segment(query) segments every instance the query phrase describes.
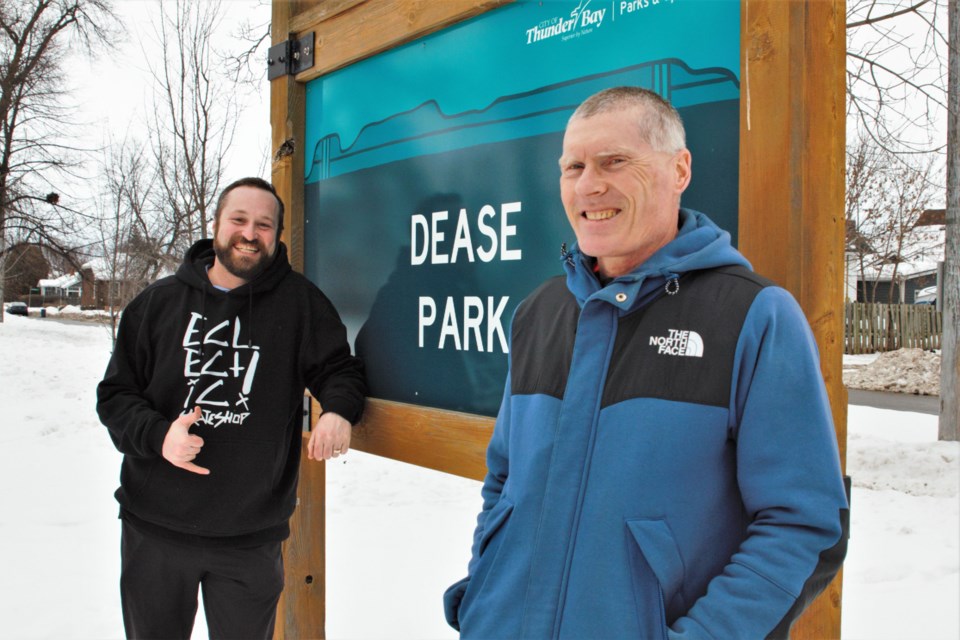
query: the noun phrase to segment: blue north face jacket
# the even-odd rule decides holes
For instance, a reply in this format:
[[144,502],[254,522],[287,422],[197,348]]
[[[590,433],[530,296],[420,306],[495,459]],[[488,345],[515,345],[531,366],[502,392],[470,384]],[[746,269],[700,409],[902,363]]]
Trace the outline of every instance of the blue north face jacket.
[[847,503],[830,410],[819,368],[816,345],[800,308],[786,291],[755,275],[724,232],[701,213],[681,209],[679,236],[631,273],[601,286],[588,261],[576,248],[564,257],[565,277],[547,281],[518,307],[512,326],[510,368],[504,397],[487,455],[488,469],[467,577],[444,594],[447,619],[466,638],[746,638],[787,637],[791,623],[838,571],[846,550]]

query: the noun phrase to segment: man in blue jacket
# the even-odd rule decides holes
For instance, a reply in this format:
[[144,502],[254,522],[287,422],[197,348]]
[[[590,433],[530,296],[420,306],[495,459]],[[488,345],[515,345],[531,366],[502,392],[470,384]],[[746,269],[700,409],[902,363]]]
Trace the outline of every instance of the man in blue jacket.
[[747,260],[730,245],[730,237],[703,214],[680,207],[680,198],[691,178],[691,158],[678,112],[657,93],[623,86],[590,96],[567,124],[560,161],[562,202],[578,243],[562,257],[566,276],[547,281],[519,306],[512,323],[510,366],[504,397],[487,455],[488,469],[467,577],[445,593],[446,618],[466,638],[786,638],[793,621],[838,571],[846,550],[848,510],[829,405],[819,368],[817,349],[800,307],[787,292],[753,273]]

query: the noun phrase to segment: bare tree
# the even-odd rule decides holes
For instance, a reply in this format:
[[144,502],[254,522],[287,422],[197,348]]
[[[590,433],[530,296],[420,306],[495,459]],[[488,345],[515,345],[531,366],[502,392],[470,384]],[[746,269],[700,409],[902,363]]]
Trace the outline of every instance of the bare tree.
[[171,231],[166,249],[170,253],[180,253],[196,240],[207,236],[215,200],[223,178],[225,157],[233,141],[240,106],[235,88],[216,68],[218,57],[212,42],[213,35],[223,16],[220,1],[177,0],[172,7],[162,3],[160,17],[154,27],[161,49],[161,60],[150,68],[158,93],[158,98],[151,126],[151,143],[158,172],[160,205],[166,213]]
[[34,244],[20,243],[10,247],[7,254],[5,279],[4,288],[10,297],[23,297],[29,295],[32,288],[36,287],[40,279],[48,277],[49,273],[49,265],[40,247]]
[[867,134],[877,145],[902,154],[944,149],[944,141],[933,137],[938,121],[946,108],[947,51],[946,30],[946,0],[849,0],[847,10],[847,62],[848,114],[856,123],[856,129]]
[[960,440],[960,354],[957,349],[960,338],[960,3],[956,0],[951,0],[950,6],[949,29],[950,54],[949,61],[949,99],[948,120],[946,212],[946,238],[941,307],[943,311],[943,346],[941,354],[941,400],[939,422],[939,439],[954,441]]
[[869,139],[861,138],[854,145],[848,146],[846,157],[846,192],[847,252],[854,256],[859,281],[858,297],[865,301],[875,301],[879,279],[867,279],[868,272],[872,274],[878,263],[878,254],[874,245],[877,241],[874,230],[881,226],[882,212],[878,205],[887,183],[885,157]]
[[108,314],[111,336],[115,340],[119,312],[150,282],[154,280],[171,262],[165,247],[169,244],[171,230],[166,220],[153,206],[158,185],[158,176],[151,157],[147,156],[143,146],[137,140],[128,139],[107,145],[100,163],[102,187],[96,198],[96,208],[101,214],[98,224],[98,280],[109,288],[103,297]]
[[847,176],[846,211],[848,226],[847,249],[854,254],[859,272],[860,294],[865,301],[876,302],[880,279],[889,279],[891,286],[886,302],[892,303],[901,301],[894,294],[901,264],[917,259],[926,248],[921,230],[916,226],[921,214],[938,194],[939,187],[935,179],[939,174],[938,155],[930,153],[922,156],[899,156],[897,149],[878,145],[868,136],[862,136],[847,151]]
[[[247,18],[240,23],[233,35],[236,45],[235,49],[222,53],[221,62],[231,75],[235,84],[248,86],[258,91],[265,81],[267,65],[267,51],[271,44],[271,24],[269,20],[254,20]],[[269,8],[271,4],[270,0],[259,0],[258,5]]]
[[[72,227],[77,214],[62,203],[60,184],[74,160],[69,136],[70,122],[65,90],[64,53],[70,42],[76,42],[89,51],[107,40],[116,22],[107,0],[4,0],[0,6],[0,145],[0,275],[3,271],[8,241],[12,238],[33,242],[69,254]],[[0,276],[0,302],[3,298],[3,280]]]

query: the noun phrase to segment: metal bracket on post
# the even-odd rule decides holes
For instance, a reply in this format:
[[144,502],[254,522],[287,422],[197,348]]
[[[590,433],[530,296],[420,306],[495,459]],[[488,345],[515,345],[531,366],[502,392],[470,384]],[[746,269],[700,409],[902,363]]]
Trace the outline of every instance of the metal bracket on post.
[[268,50],[268,68],[267,73],[268,81],[286,75],[295,75],[305,70],[312,68],[314,64],[314,48],[315,32],[309,32],[297,40],[292,33],[287,41],[279,43]]
[[311,414],[312,412],[311,397],[305,394],[303,398],[302,417],[302,429],[303,433],[310,433],[312,429]]

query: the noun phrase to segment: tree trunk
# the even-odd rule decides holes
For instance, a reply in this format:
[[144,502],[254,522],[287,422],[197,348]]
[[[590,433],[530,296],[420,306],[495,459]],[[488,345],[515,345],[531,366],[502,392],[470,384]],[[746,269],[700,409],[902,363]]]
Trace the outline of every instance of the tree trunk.
[[3,225],[0,223],[0,323],[4,323],[4,317],[5,313],[4,308],[4,292],[6,273],[6,255],[5,250],[6,248]]
[[939,440],[957,441],[960,430],[960,363],[957,350],[958,336],[960,332],[960,156],[960,77],[960,0],[950,0],[948,6],[949,75],[948,86],[946,231],[943,277],[943,335],[941,357],[941,385],[939,427]]

